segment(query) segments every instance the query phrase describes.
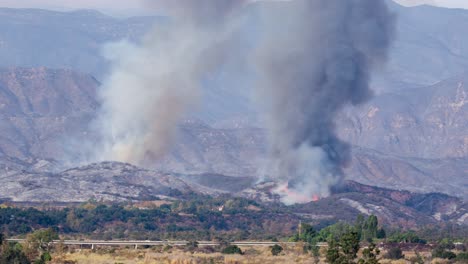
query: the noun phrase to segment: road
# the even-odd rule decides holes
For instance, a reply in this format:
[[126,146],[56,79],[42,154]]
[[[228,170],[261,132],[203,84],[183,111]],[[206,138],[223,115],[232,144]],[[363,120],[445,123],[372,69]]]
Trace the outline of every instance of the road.
[[[66,240],[62,241],[56,240],[51,243],[56,244],[62,243],[64,245],[89,246],[93,249],[97,246],[133,246],[137,248],[141,246],[163,246],[167,245],[174,246],[185,246],[191,242],[187,241],[151,241],[147,240],[143,241],[117,241],[95,240]],[[276,244],[286,245],[290,246],[294,246],[298,243],[294,242],[276,242],[270,241],[266,242],[250,241],[239,241],[230,243],[231,245],[244,246],[272,246]],[[198,241],[198,246],[217,246],[221,243],[210,241]],[[24,239],[7,239],[7,241],[12,242],[17,242],[19,243],[24,241]],[[322,247],[328,245],[325,243],[318,243],[317,246]]]

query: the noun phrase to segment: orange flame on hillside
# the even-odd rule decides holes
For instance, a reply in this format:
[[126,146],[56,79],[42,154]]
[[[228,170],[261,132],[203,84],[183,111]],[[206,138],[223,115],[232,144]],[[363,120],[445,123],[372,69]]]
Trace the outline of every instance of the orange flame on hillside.
[[277,188],[273,191],[278,194],[283,198],[281,199],[286,199],[292,201],[294,201],[294,203],[303,203],[316,202],[320,200],[320,196],[315,194],[311,197],[307,195],[301,193],[289,188],[287,183],[282,183],[277,186]]

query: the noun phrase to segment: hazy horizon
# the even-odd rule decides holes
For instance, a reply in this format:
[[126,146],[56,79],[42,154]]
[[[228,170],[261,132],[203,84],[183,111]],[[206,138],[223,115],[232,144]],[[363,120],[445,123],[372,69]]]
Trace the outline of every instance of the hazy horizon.
[[[36,8],[56,10],[92,9],[98,10],[112,14],[121,15],[129,15],[146,14],[151,12],[143,6],[143,1],[133,0],[97,0],[99,1],[87,0],[76,1],[70,0],[24,0],[20,1],[16,0],[4,0],[0,3],[0,7],[19,8]],[[464,8],[468,9],[468,1],[462,0],[392,0],[398,3],[407,6],[411,6],[425,4],[451,8]]]

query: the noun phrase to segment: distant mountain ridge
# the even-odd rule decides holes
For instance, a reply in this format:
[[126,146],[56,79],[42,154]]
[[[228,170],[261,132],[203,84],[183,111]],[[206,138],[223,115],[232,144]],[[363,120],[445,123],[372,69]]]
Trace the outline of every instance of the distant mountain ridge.
[[139,17],[124,19],[119,19],[107,16],[97,11],[87,10],[68,12],[60,12],[37,9],[20,9],[0,8],[0,67],[38,67],[43,66],[51,68],[66,68],[85,73],[90,73],[101,79],[108,70],[108,63],[101,54],[102,47],[105,43],[118,41],[125,39],[137,42],[158,18],[154,17]]
[[[15,172],[0,177],[0,200],[13,202],[58,203],[86,202],[91,198],[104,201],[149,201],[161,199],[178,199],[200,195],[223,195],[228,194],[253,199],[266,204],[278,202],[278,197],[271,192],[275,185],[270,182],[255,184],[254,179],[242,178],[219,175],[179,175],[143,169],[128,164],[115,162],[103,162],[70,169],[56,173],[38,172]],[[318,201],[294,206],[290,208],[291,212],[313,222],[319,220],[341,220],[352,221],[360,214],[368,215],[373,214],[379,217],[379,221],[390,226],[398,226],[408,228],[431,224],[446,223],[450,222],[463,225],[468,224],[468,205],[458,198],[436,193],[422,194],[380,188],[364,185],[351,181],[347,181],[329,197],[324,198]],[[223,181],[229,189],[217,190],[215,181]]]
[[[391,95],[384,94],[360,109],[347,112],[342,118],[339,131],[344,139],[355,145],[353,149],[353,160],[346,172],[347,178],[368,184],[421,192],[441,192],[468,198],[467,165],[465,137],[467,108],[460,103],[463,93],[457,85],[460,81],[453,79],[430,88],[414,90],[414,97],[409,96],[403,101],[397,95],[394,102]],[[93,144],[93,134],[88,125],[99,107],[96,95],[99,83],[89,75],[75,73],[69,70],[57,70],[42,68],[13,68],[0,71],[0,165],[11,170],[44,171],[56,171],[64,161],[69,162],[76,148],[86,144]],[[262,129],[241,126],[237,128],[214,128],[201,121],[190,119],[180,124],[177,140],[168,154],[151,166],[161,171],[184,174],[217,174],[241,177],[263,176],[267,172],[266,151],[266,132]],[[417,105],[406,103],[426,97],[425,104]],[[447,130],[453,137],[446,137]],[[79,143],[74,146],[72,139]],[[388,103],[396,105],[388,108]]]
[[[264,174],[266,163],[266,132],[261,127],[247,90],[237,89],[236,83],[224,86],[222,79],[219,86],[205,87],[202,109],[180,124],[177,142],[164,158],[155,162],[151,170],[111,162],[80,166],[67,171],[60,165],[74,146],[68,139],[75,138],[81,145],[94,136],[88,126],[99,107],[96,92],[109,66],[99,53],[104,43],[124,38],[136,42],[160,18],[152,17],[117,19],[92,11],[82,11],[66,13],[31,9],[27,10],[0,9],[0,191],[4,198],[41,201],[67,199],[82,201],[94,193],[111,200],[140,199],[153,199],[155,195],[171,195],[173,190],[212,194],[241,191],[247,197],[264,198],[269,196],[251,179]],[[468,199],[468,27],[468,11],[443,9],[430,6],[407,8],[392,4],[391,8],[398,17],[398,37],[391,52],[389,65],[380,69],[371,86],[377,91],[375,98],[359,108],[347,108],[337,121],[337,130],[341,138],[353,146],[352,162],[345,172],[347,179],[364,184],[401,190],[393,192],[366,193],[366,189],[375,187],[354,187],[344,193],[336,193],[331,197],[320,202],[329,212],[333,206],[325,207],[326,202],[343,208],[352,215],[362,211],[375,212],[388,219],[402,221],[407,217],[414,223],[420,220],[431,224],[445,215],[453,221],[463,223],[467,220],[462,201],[457,198],[423,193],[436,192]],[[458,206],[456,212],[450,212],[439,201]],[[308,215],[319,207],[312,205],[299,211]],[[386,196],[395,194],[413,198],[398,200]],[[402,216],[394,217],[399,206],[405,211]],[[433,212],[426,208],[439,208]],[[134,172],[135,180],[129,177]],[[407,191],[418,193],[409,195]]]
[[377,96],[368,103],[358,108],[348,109],[338,121],[339,127],[338,132],[344,140],[358,146],[374,149],[384,153],[407,157],[434,159],[443,158],[457,158],[468,157],[468,75],[463,74],[427,87],[416,88],[382,94]]

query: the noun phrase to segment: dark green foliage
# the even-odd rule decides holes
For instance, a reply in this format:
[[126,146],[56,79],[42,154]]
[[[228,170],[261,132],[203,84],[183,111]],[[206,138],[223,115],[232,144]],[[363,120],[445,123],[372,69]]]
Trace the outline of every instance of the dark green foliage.
[[[163,205],[159,208],[150,206],[139,209],[130,204],[103,204],[93,201],[78,206],[57,210],[46,210],[42,211],[31,208],[0,208],[0,233],[5,233],[8,237],[31,233],[32,231],[53,227],[57,233],[73,236],[80,234],[92,239],[117,239],[162,240],[166,239],[197,240],[211,240],[217,237],[223,237],[231,241],[252,239],[269,240],[274,237],[283,238],[292,234],[295,224],[304,219],[291,207],[269,203],[268,208],[251,200],[226,196],[214,197],[192,194],[178,201]],[[447,224],[439,228],[435,226],[424,228],[419,228],[414,232],[405,232],[379,229],[375,229],[378,225],[377,217],[373,216],[368,217],[360,216],[353,225],[328,219],[323,221],[314,222],[314,226],[307,224],[301,224],[300,232],[292,237],[290,241],[303,241],[306,245],[306,251],[316,251],[314,245],[318,242],[325,242],[330,235],[338,241],[343,235],[351,231],[356,231],[362,240],[388,237],[389,242],[413,242],[423,243],[427,240],[433,242],[438,241],[447,236],[451,241],[468,237],[468,228],[459,226]],[[321,230],[316,228],[320,226]]]
[[359,259],[358,264],[378,264],[379,262],[377,258],[380,253],[379,249],[377,248],[375,244],[371,243],[368,247],[363,250],[362,255],[363,255],[361,259]]
[[359,234],[355,231],[350,231],[344,234],[339,240],[339,244],[331,235],[328,241],[329,246],[327,252],[326,258],[328,263],[335,264],[339,264],[354,263],[354,259],[357,257],[357,253],[359,250]]
[[378,228],[378,220],[376,216],[374,215],[370,215],[366,220],[363,215],[359,215],[356,220],[354,225],[354,229],[358,234],[361,241],[369,241],[369,242],[376,238],[384,238],[385,236],[385,230],[381,229]]
[[404,257],[403,253],[400,247],[391,247],[387,252],[384,257],[387,259],[392,259],[394,260],[403,259]]
[[[80,206],[58,210],[41,211],[31,208],[22,209],[14,208],[0,208],[0,231],[6,233],[11,236],[30,233],[35,230],[51,227],[55,227],[62,234],[85,234],[94,239],[123,239],[128,238],[145,240],[150,238],[163,239],[178,239],[211,240],[214,234],[228,234],[242,240],[252,237],[257,239],[269,236],[275,236],[282,233],[263,232],[264,222],[275,218],[286,223],[298,221],[298,216],[284,211],[273,211],[266,213],[260,210],[262,206],[253,201],[241,198],[223,197],[211,197],[200,195],[195,195],[186,199],[177,201],[170,205],[163,205],[159,208],[151,208],[139,209],[121,204],[106,205],[91,201]],[[256,210],[251,210],[248,206],[255,206]],[[223,206],[224,210],[221,213],[218,209]]]
[[381,229],[378,229],[377,233],[377,237],[378,239],[382,239],[386,238],[386,232],[383,228],[379,228]]
[[351,261],[356,258],[357,253],[359,250],[359,236],[357,232],[353,231],[352,231],[343,235],[340,240],[340,245],[343,252],[346,258],[346,259]]
[[323,242],[328,242],[328,239],[331,237],[336,240],[338,240],[345,234],[349,232],[357,230],[355,228],[355,227],[349,225],[343,222],[339,222],[332,225],[326,227],[321,230],[318,234],[318,241]]
[[273,256],[278,256],[283,250],[284,249],[280,246],[276,244],[275,245],[271,247],[271,252]]
[[372,239],[377,238],[378,225],[378,221],[376,216],[374,215],[370,215],[364,224],[362,230],[362,235],[361,240],[366,241],[372,241]]
[[298,230],[298,233],[289,239],[289,241],[294,242],[305,242],[304,248],[303,249],[304,253],[311,252],[315,255],[314,256],[318,255],[318,248],[316,245],[320,240],[319,235],[315,229],[309,224],[305,223],[301,223]]
[[40,259],[37,260],[33,263],[38,264],[44,264],[52,260],[52,258],[49,252],[45,252],[41,255]]
[[456,258],[457,261],[464,263],[468,263],[468,253],[466,252],[461,252],[463,253],[459,253]]
[[235,245],[230,245],[226,247],[222,250],[223,255],[224,254],[238,254],[242,255],[243,253],[239,247]]
[[446,238],[442,239],[439,243],[439,246],[445,249],[451,250],[455,248],[455,246],[452,240],[448,238]]
[[433,250],[432,253],[432,257],[435,258],[450,259],[454,259],[457,257],[455,253],[452,252],[447,250],[440,246],[439,246]]
[[405,232],[400,232],[398,231],[388,236],[388,242],[397,243],[411,243],[426,244],[427,242],[426,240],[422,239],[413,231]]
[[0,263],[5,264],[30,264],[30,262],[27,257],[22,251],[20,246],[13,245],[7,244],[3,244],[2,247],[0,258]]
[[341,254],[340,256],[339,244],[332,238],[330,238],[330,240],[328,243],[328,249],[326,255],[327,264],[328,263],[334,264],[336,263],[340,263],[337,261],[339,261]]

